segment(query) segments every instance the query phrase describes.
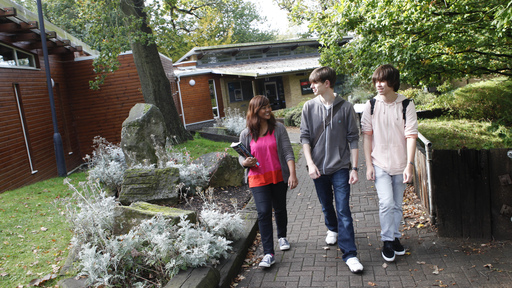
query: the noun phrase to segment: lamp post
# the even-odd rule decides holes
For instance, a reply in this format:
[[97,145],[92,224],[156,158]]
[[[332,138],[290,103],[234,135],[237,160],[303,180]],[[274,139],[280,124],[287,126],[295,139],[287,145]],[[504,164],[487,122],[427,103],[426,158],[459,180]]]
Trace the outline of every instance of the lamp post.
[[46,34],[44,26],[44,19],[43,17],[41,0],[37,0],[38,15],[39,23],[40,33],[42,44],[44,63],[45,67],[47,84],[50,101],[52,118],[54,131],[53,137],[55,154],[56,154],[56,158],[58,174],[60,176],[66,176],[67,174],[62,141],[61,135],[59,134],[56,114],[54,101],[53,88],[48,57],[48,52],[46,40]]

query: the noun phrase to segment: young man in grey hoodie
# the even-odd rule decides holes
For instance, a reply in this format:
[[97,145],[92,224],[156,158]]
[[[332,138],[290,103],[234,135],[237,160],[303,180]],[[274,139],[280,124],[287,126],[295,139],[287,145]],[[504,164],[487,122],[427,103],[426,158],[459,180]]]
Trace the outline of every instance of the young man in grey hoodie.
[[[352,273],[363,272],[363,266],[357,258],[353,222],[349,205],[350,191],[350,184],[355,184],[358,180],[358,149],[359,131],[357,118],[352,104],[335,94],[333,88],[336,81],[336,73],[331,67],[321,67],[314,70],[309,78],[313,92],[316,97],[306,102],[303,107],[300,129],[301,133],[300,138],[307,163],[309,175],[313,179],[318,197],[324,214],[325,224],[328,228],[326,240],[326,244],[333,245],[337,242],[343,254],[343,258]],[[335,208],[333,204],[333,196],[335,201]]]

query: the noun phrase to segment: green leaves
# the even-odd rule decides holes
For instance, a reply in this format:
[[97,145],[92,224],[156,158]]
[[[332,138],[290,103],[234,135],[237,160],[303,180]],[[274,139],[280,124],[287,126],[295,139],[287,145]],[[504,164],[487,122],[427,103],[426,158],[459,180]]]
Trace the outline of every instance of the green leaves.
[[[386,63],[391,63],[400,69],[403,82],[415,85],[438,85],[449,79],[476,77],[487,74],[499,74],[512,76],[511,26],[507,24],[512,14],[510,5],[506,7],[498,0],[485,1],[467,0],[446,2],[442,1],[410,0],[400,1],[396,0],[380,1],[376,0],[360,1],[342,0],[325,9],[309,14],[310,28],[318,34],[322,44],[327,45],[322,51],[322,64],[335,66],[338,72],[355,76],[362,82],[368,82],[375,68]],[[341,37],[351,32],[356,35],[353,41],[342,47],[335,44]]]

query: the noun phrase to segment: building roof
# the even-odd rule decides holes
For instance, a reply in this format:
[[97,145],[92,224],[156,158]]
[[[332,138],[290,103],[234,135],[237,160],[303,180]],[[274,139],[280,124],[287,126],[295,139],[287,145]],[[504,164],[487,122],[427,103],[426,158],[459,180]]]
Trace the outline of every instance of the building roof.
[[[195,47],[173,64],[175,65],[174,71],[176,76],[180,77],[198,75],[211,73],[221,75],[231,75],[243,77],[267,77],[293,73],[308,72],[320,66],[319,60],[320,56],[318,49],[321,46],[317,39],[297,39],[293,40],[287,40],[236,44],[201,47]],[[347,36],[339,41],[339,45],[343,45],[352,39],[352,36]]]
[[[188,52],[176,62],[176,64],[190,60],[191,56],[195,55],[199,58],[206,54],[217,53],[235,53],[246,50],[256,50],[258,49],[269,50],[273,48],[286,47],[294,47],[310,45],[315,45],[320,46],[318,39],[314,38],[315,39],[295,39],[291,40],[269,41],[263,42],[243,43],[213,46],[195,47]],[[352,37],[349,38],[346,41],[350,40]]]
[[[0,39],[5,43],[11,44],[22,49],[29,50],[40,49],[41,45],[41,32],[37,14],[30,11],[24,7],[10,0],[0,0]],[[48,50],[49,54],[65,53],[70,52],[78,52],[87,55],[94,55],[98,53],[80,40],[57,26],[45,20],[44,23],[47,41]]]
[[185,67],[175,67],[174,72],[177,77],[191,76],[212,73],[212,74],[225,75],[231,75],[251,77],[257,78],[262,77],[276,76],[282,74],[297,73],[305,71],[310,71],[320,66],[319,60],[319,56],[314,56],[310,57],[305,57],[263,61],[248,63],[236,63],[231,65],[227,65],[207,68]]

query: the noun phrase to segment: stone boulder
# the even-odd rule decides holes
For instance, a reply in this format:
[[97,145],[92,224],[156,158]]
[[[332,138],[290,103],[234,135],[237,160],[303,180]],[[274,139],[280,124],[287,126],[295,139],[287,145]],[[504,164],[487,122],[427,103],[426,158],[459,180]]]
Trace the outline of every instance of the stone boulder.
[[232,156],[225,152],[212,152],[203,155],[194,161],[194,163],[200,163],[208,167],[208,177],[210,178],[209,187],[215,187],[238,186],[243,185],[244,175],[244,170],[239,163],[237,157]]
[[197,220],[197,216],[194,211],[184,210],[175,208],[156,205],[144,202],[136,202],[128,206],[119,206],[115,208],[115,214],[114,235],[119,235],[126,234],[134,227],[140,224],[143,220],[147,220],[152,218],[158,214],[162,214],[166,219],[170,219],[173,224],[178,223],[182,215],[185,215],[187,220],[194,224]]
[[123,182],[119,196],[119,201],[124,205],[129,205],[132,203],[142,201],[157,204],[168,204],[172,205],[178,203],[180,196],[180,194],[176,187],[180,182],[179,170],[176,168],[156,168],[154,169],[127,169],[124,174],[123,178]]
[[139,164],[158,164],[157,149],[165,149],[167,136],[168,132],[164,120],[163,115],[157,107],[151,104],[138,103],[130,110],[128,118],[122,123],[121,138],[121,147],[125,155],[126,164],[130,167]]

